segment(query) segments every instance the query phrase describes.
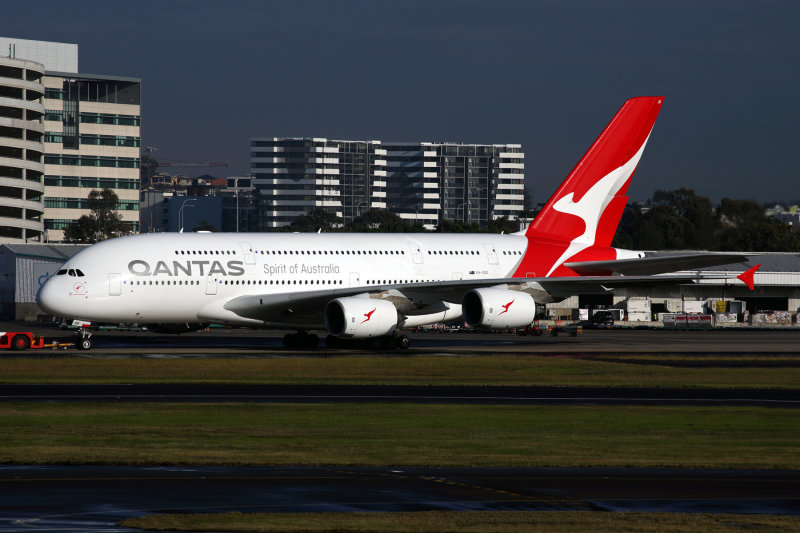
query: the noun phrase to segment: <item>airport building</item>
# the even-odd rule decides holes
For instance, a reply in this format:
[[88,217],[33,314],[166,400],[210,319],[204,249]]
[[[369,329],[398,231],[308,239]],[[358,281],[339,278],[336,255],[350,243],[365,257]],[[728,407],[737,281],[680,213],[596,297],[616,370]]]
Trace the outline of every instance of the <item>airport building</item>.
[[64,230],[70,222],[89,214],[88,197],[92,190],[112,189],[120,199],[118,211],[132,231],[138,231],[141,101],[141,80],[137,78],[86,74],[78,72],[78,46],[74,44],[6,38],[0,38],[0,50],[8,49],[9,55],[42,63],[45,71],[41,80],[44,90],[40,102],[43,106],[44,143],[43,158],[44,212],[41,218],[44,234],[42,241],[57,242],[63,240]]
[[251,171],[263,229],[286,226],[296,217],[316,208],[327,209],[343,219],[345,225],[369,209],[386,209],[409,221],[417,221],[432,230],[444,219],[485,224],[490,220],[504,216],[513,218],[524,209],[524,155],[519,144],[491,145],[469,145],[450,143],[388,143],[380,141],[344,141],[321,138],[252,138],[251,143]]

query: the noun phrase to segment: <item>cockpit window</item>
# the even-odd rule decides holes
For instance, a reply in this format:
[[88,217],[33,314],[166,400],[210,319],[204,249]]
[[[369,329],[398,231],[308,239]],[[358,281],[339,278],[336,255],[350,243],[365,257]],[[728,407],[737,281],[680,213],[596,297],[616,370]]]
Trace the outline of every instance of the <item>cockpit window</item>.
[[66,269],[62,269],[58,271],[56,275],[60,276],[63,275],[67,274],[67,270]]
[[75,271],[78,277],[84,277],[84,273],[79,269],[75,269]]
[[74,269],[69,269],[68,274],[70,276],[74,277],[76,276],[75,271]]

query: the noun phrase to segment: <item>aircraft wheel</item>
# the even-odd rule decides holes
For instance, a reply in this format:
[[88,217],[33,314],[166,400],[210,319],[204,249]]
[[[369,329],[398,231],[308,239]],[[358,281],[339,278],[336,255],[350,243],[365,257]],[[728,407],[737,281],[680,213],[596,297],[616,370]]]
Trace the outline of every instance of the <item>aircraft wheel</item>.
[[407,349],[410,345],[410,340],[404,335],[400,335],[395,338],[396,347],[402,350]]
[[319,337],[315,334],[306,334],[303,343],[304,347],[312,349],[318,347],[319,343]]
[[332,335],[328,335],[325,339],[325,343],[326,347],[334,349],[342,347],[342,340],[338,337]]
[[27,336],[23,335],[17,335],[13,337],[11,345],[13,350],[27,350],[30,346],[30,340]]
[[82,338],[77,344],[78,349],[81,350],[87,350],[91,349],[93,345],[93,341],[89,338]]
[[293,333],[288,333],[283,338],[283,343],[285,348],[293,349],[297,347],[297,334]]

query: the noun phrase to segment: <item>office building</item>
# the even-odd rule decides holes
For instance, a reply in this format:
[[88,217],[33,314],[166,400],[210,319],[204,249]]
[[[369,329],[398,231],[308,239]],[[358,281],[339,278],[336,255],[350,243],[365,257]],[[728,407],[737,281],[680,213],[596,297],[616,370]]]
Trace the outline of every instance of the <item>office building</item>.
[[137,78],[78,73],[78,48],[75,44],[0,38],[0,51],[7,47],[10,54],[39,61],[43,64],[44,106],[44,212],[42,219],[46,240],[56,242],[63,240],[64,230],[72,221],[89,214],[88,197],[92,190],[112,189],[119,198],[118,212],[131,231],[138,231],[141,100],[141,80]]

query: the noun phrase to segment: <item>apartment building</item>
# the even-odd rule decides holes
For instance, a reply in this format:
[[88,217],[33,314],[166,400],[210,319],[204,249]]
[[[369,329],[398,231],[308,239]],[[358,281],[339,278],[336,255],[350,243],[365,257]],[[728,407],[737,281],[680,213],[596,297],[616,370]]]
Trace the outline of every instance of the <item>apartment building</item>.
[[330,140],[323,138],[253,138],[251,142],[251,171],[261,218],[261,227],[265,229],[288,225],[295,217],[315,208],[326,208],[343,219],[345,226],[368,209],[386,209],[411,222],[418,222],[432,230],[444,219],[485,224],[491,219],[507,216],[514,218],[524,207],[524,155],[519,144],[486,145],[424,142],[412,143]]

